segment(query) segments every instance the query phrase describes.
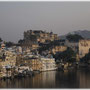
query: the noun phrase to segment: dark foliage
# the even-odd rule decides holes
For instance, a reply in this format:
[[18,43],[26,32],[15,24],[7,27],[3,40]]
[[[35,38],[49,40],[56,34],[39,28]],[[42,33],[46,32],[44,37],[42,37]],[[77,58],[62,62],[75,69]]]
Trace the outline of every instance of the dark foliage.
[[66,38],[71,42],[77,42],[81,39],[83,39],[83,37],[77,34],[72,35],[74,34],[69,34],[71,35],[67,35]]
[[22,44],[24,41],[25,40],[21,39],[18,41],[18,44]]
[[54,58],[57,60],[63,60],[63,62],[75,62],[76,58],[76,54],[71,48],[67,48],[67,50],[63,52],[59,52],[54,55]]
[[45,44],[41,43],[40,44],[39,43],[40,47],[38,50],[40,54],[42,51],[48,50],[56,46],[60,45],[59,41],[57,40],[53,41],[49,41],[51,42]]
[[1,43],[3,41],[1,37],[0,40]]
[[80,59],[80,62],[85,62],[86,63],[90,62],[90,50],[89,53],[88,53],[83,57]]
[[10,47],[16,45],[12,42],[6,42],[5,45],[6,43],[6,47]]

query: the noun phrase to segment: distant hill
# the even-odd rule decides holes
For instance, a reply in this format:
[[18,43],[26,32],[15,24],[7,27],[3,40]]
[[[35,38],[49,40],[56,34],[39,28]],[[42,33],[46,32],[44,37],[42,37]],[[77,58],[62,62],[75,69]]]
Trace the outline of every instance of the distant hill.
[[59,36],[60,39],[66,39],[66,36],[69,34],[77,34],[81,36],[86,39],[90,39],[90,31],[88,30],[76,30],[78,31],[69,32],[68,34]]

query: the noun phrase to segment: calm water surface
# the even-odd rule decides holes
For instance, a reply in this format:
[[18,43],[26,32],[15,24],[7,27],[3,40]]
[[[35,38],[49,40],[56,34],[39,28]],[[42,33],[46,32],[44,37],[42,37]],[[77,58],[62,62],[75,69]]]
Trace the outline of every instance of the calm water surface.
[[59,71],[51,71],[43,72],[34,76],[35,77],[28,77],[20,79],[8,80],[10,79],[3,81],[5,80],[1,80],[0,83],[0,88],[90,88],[90,71],[88,70],[80,70],[76,71],[63,71],[65,72]]

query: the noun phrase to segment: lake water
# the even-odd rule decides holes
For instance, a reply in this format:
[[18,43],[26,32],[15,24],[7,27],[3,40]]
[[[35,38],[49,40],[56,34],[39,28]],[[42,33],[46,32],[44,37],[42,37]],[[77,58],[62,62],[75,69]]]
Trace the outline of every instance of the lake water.
[[10,79],[3,81],[5,80],[1,80],[0,83],[0,88],[90,88],[90,70],[80,70],[74,71],[75,70],[71,71],[63,71],[65,72],[59,71],[51,71],[43,72],[32,77],[28,77],[20,79],[8,80]]

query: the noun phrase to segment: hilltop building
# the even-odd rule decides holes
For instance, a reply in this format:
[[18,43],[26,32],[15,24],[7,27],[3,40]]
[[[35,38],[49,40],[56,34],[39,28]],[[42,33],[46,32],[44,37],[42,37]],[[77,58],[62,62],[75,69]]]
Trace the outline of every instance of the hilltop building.
[[66,46],[71,48],[76,52],[78,53],[80,59],[81,58],[83,57],[89,52],[90,48],[90,40],[88,39],[82,39],[77,42],[69,42],[67,39],[65,43]]
[[39,30],[29,30],[25,32],[24,33],[24,39],[27,40],[25,39],[30,39],[36,41],[40,43],[44,43],[48,41],[51,41],[59,39],[58,38],[57,34],[53,34],[53,32],[49,32],[51,33],[45,31]]
[[90,50],[90,39],[86,39],[88,40],[80,40],[79,43],[79,57],[81,58],[85,56],[85,54],[87,54]]
[[39,30],[28,30],[24,32],[24,39],[21,45],[21,46],[23,50],[27,50],[27,49],[31,51],[33,50],[37,50],[39,48],[39,44],[42,43],[46,43],[52,41],[59,39],[58,38],[57,34],[53,34],[53,32],[49,32],[51,33],[45,31]]

